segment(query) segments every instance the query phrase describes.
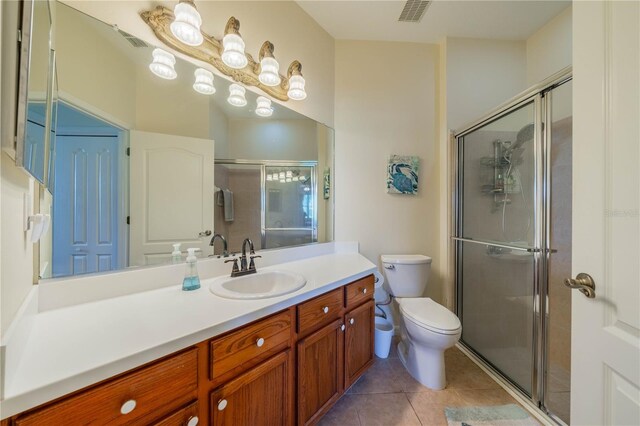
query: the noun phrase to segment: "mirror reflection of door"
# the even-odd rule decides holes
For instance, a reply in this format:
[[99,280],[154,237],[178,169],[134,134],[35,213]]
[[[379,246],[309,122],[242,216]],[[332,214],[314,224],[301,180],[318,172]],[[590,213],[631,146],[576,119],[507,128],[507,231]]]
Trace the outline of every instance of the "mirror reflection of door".
[[213,140],[139,131],[130,131],[131,150],[130,223],[130,265],[144,265],[166,263],[171,259],[172,244],[181,243],[183,252],[190,247],[198,248],[205,257],[212,252],[208,245],[214,222],[214,191],[212,185],[214,178],[214,145]]
[[124,159],[124,139],[122,130],[100,119],[67,104],[60,102],[54,165],[55,183],[53,201],[53,259],[52,271],[53,277],[107,271],[124,267],[127,259],[120,246],[121,241],[126,241],[126,227],[122,220],[123,197],[118,195]]

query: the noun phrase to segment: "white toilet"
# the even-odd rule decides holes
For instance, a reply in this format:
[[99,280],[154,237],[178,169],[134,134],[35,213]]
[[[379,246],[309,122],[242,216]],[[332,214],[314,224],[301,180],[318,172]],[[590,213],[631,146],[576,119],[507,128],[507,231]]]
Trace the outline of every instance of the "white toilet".
[[414,378],[427,387],[436,390],[444,389],[446,385],[444,355],[444,351],[456,344],[461,335],[461,324],[457,316],[443,306],[426,297],[422,297],[426,288],[431,266],[431,258],[421,255],[382,255],[381,259],[390,292],[398,301],[401,317],[401,341],[398,346],[399,356],[405,367]]

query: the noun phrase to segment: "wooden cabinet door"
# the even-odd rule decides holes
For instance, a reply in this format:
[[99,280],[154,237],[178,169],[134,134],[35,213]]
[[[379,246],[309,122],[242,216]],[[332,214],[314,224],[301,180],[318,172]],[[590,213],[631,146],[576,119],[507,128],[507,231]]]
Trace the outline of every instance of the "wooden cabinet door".
[[313,423],[331,407],[339,398],[343,391],[344,336],[342,328],[343,324],[341,320],[337,320],[298,342],[298,425],[304,425]]
[[291,351],[287,350],[255,367],[211,393],[210,405],[212,424],[216,426],[233,426],[244,425],[277,426],[292,424],[291,398],[293,397],[293,390],[290,383],[292,362]]
[[350,387],[369,367],[373,363],[374,355],[374,322],[375,318],[374,307],[374,301],[372,300],[349,312],[345,316],[345,323],[346,327],[345,336],[345,388]]

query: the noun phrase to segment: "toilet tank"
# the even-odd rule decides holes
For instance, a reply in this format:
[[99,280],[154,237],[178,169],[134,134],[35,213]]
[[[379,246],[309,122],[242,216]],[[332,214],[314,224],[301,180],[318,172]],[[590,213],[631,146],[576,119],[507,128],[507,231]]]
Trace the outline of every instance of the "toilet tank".
[[422,255],[382,255],[381,260],[386,281],[392,295],[396,297],[423,297],[429,277],[432,259],[430,257]]

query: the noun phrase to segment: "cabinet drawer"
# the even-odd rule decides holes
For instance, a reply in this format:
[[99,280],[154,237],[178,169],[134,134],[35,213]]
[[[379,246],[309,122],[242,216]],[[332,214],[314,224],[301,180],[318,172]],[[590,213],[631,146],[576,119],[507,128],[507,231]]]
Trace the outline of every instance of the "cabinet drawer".
[[94,387],[33,412],[17,418],[14,425],[62,424],[66,425],[87,424],[101,425],[106,424],[117,425],[126,424],[130,425],[149,424],[184,406],[196,398],[197,384],[197,349],[193,348],[187,351]]
[[343,305],[343,289],[339,288],[330,292],[298,305],[298,333],[305,334],[314,330],[340,317]]
[[249,325],[243,327],[225,336],[216,339],[211,342],[210,379],[220,384],[227,379],[255,365],[278,352],[290,346],[292,334],[292,319],[291,310],[283,312]]
[[374,292],[374,276],[370,275],[345,286],[345,295],[347,308],[352,308],[364,302],[373,298]]
[[161,420],[153,424],[153,426],[196,426],[200,425],[204,426],[204,423],[198,417],[198,402],[193,402],[193,403],[173,413]]

